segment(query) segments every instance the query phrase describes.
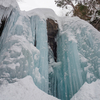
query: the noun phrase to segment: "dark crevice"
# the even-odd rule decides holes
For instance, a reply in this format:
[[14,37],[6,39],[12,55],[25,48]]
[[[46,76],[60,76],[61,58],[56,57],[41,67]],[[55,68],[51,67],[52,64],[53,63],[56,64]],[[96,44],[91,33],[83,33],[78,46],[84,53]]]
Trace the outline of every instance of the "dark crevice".
[[47,31],[48,39],[48,43],[52,50],[54,55],[54,60],[57,61],[57,42],[56,44],[55,38],[58,32],[58,26],[57,22],[51,19],[47,19]]
[[34,45],[36,48],[36,35],[35,33],[35,38]]
[[36,48],[36,42],[37,44],[36,37],[36,24],[35,26],[35,38],[34,45]]
[[6,23],[7,19],[7,17],[2,16],[1,22],[0,25],[0,38],[1,36]]

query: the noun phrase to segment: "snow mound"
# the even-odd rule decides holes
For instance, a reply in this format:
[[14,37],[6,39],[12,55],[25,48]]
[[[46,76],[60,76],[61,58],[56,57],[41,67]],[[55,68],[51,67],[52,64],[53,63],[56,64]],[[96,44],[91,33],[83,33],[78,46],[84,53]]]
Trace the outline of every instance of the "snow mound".
[[36,15],[40,16],[41,19],[45,19],[50,18],[54,20],[58,19],[57,18],[57,16],[53,10],[48,8],[36,8],[38,9],[34,9],[30,11],[28,11],[28,15],[31,16]]
[[17,79],[17,82],[9,84],[4,84],[1,86],[0,87],[0,100],[58,100],[58,99],[54,97],[47,94],[41,90],[36,87],[31,77],[32,76],[28,76],[22,79]]
[[100,80],[95,81],[97,82],[92,82],[91,84],[85,83],[84,84],[77,93],[73,96],[71,100],[100,100]]

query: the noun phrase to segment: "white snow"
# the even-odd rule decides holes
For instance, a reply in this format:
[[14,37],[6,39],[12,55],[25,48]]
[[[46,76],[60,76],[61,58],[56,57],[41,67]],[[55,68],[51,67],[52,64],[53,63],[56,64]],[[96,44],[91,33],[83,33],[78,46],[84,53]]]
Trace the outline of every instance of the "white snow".
[[56,20],[57,16],[53,10],[48,8],[36,8],[38,9],[34,9],[28,12],[27,12],[29,16],[37,15],[41,17],[39,18],[45,19],[50,18]]
[[21,65],[18,63],[14,64],[16,63],[11,63],[13,64],[8,64],[8,67],[12,69],[16,69],[16,65],[18,67]]
[[[20,47],[20,44],[22,46],[32,54],[32,51],[36,50],[39,54],[39,50],[37,49],[35,49],[37,48],[33,46],[32,43],[29,43],[26,38],[27,37],[22,36],[24,35],[19,36],[17,35],[13,35],[13,36],[7,39],[6,42],[11,41],[17,40],[19,42],[17,43],[9,49],[17,52],[19,52],[20,51],[21,53],[21,47],[20,49],[17,47]],[[16,49],[15,50],[15,48],[16,48]],[[18,49],[19,49],[19,50],[18,51]]]
[[88,58],[87,60],[80,52],[79,55],[81,62],[88,62]]
[[95,81],[97,82],[91,82],[93,83],[89,84],[85,82],[84,84],[77,93],[73,96],[71,100],[100,100],[100,80]]
[[0,0],[0,5],[5,6],[3,7],[8,7],[13,6],[15,8],[19,9],[18,2],[17,4],[16,0]]
[[68,35],[67,33],[68,39],[68,41],[71,41],[77,43],[77,39],[76,41],[75,37],[72,32],[71,32],[67,30]]
[[1,86],[0,87],[0,100],[58,100],[58,99],[54,97],[49,95],[37,88],[32,79],[31,76],[28,76],[22,79],[17,79],[17,82],[9,84],[7,83]]

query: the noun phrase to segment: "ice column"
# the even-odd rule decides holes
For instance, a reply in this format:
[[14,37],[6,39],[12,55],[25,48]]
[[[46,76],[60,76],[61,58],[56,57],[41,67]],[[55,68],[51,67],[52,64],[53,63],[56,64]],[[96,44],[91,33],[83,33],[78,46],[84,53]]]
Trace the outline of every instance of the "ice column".
[[[82,85],[83,84],[81,72],[81,69],[79,57],[77,46],[77,42],[74,38],[73,34],[69,31],[65,31],[61,36],[58,36],[57,43],[57,57],[59,62],[60,60],[62,64],[61,65],[61,70],[59,71],[62,71],[62,82],[63,86],[62,87],[58,87],[59,90],[61,90],[57,92],[59,92],[58,94],[62,93],[64,95],[62,96],[63,95],[58,95],[58,98],[61,98],[63,100],[69,100],[79,89]],[[63,88],[62,90],[59,88]]]
[[42,19],[38,16],[36,16],[38,15],[34,16],[31,18],[32,22],[32,32],[34,33],[34,37],[36,37],[35,43],[36,42],[35,44],[37,49],[40,51],[40,54],[39,65],[35,67],[39,68],[38,69],[40,73],[40,84],[39,82],[35,84],[39,87],[39,88],[47,93],[48,93],[48,47],[47,36],[47,32],[46,21]]

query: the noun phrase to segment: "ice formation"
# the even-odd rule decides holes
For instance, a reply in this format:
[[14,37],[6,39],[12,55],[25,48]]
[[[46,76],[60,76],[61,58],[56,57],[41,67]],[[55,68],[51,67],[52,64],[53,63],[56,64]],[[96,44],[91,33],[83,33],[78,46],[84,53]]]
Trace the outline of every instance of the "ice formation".
[[[91,83],[95,81],[100,78],[100,32],[99,32],[88,23],[82,20],[77,17],[69,18],[71,17],[57,17],[54,12],[50,9],[35,9],[31,11],[27,12],[21,11],[20,10],[16,2],[13,0],[13,4],[11,5],[12,0],[9,0],[9,4],[6,4],[7,0],[1,0],[0,3],[0,20],[1,20],[6,17],[6,22],[2,33],[0,37],[0,85],[1,85],[6,82],[12,83],[16,82],[16,79],[20,79],[25,77],[29,75],[31,76],[34,82],[37,87],[45,92],[50,94],[62,100],[70,100],[72,97],[80,88],[85,82]],[[51,27],[47,26],[47,20],[49,19]],[[52,43],[56,43],[56,49],[55,49],[53,44]],[[52,32],[53,27],[56,33]],[[55,58],[55,53],[57,54],[56,57],[56,61]],[[54,28],[56,24],[57,28]],[[1,28],[2,24],[0,24]],[[51,40],[53,39],[53,42]],[[48,32],[49,29],[49,34]]]

